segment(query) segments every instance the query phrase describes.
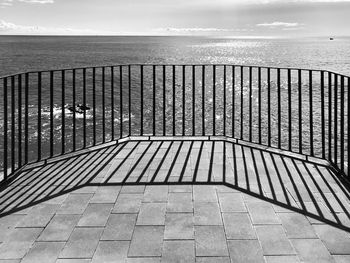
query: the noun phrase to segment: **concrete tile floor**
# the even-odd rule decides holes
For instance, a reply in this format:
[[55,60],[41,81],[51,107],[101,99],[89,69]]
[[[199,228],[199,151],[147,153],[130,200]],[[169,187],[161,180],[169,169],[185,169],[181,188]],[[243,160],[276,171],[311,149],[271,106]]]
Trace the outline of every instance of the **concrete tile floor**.
[[[151,152],[143,152],[149,142],[142,142],[110,147],[107,154],[100,150],[72,160],[65,160],[25,172],[0,193],[0,262],[182,262],[350,262],[349,193],[332,172],[325,167],[246,147],[219,142],[214,153],[210,151],[212,142],[205,142],[202,151],[207,161],[212,153],[213,165],[207,163],[199,168],[196,164],[202,162],[201,157],[175,159],[173,154],[166,156],[156,156],[150,161]],[[156,142],[147,149],[158,147],[166,149],[171,144]],[[263,166],[263,157],[267,163],[277,162],[281,165],[268,165],[268,169],[254,169]],[[189,184],[170,184],[171,178],[178,180],[190,180]],[[142,180],[147,184],[154,178],[154,182],[163,180],[162,185],[143,185]],[[176,153],[180,146],[179,144],[168,152]],[[233,154],[245,150],[245,157]],[[130,177],[134,183],[139,180],[140,184],[130,185]],[[135,152],[130,154],[128,161],[124,158],[130,151]],[[188,145],[186,141],[182,146],[188,151]],[[212,179],[204,185],[197,184],[207,180]],[[162,175],[161,170],[171,171]],[[225,184],[219,183],[225,177]],[[147,161],[142,158],[148,154]],[[74,167],[68,170],[67,165]],[[163,163],[168,169],[162,168]],[[259,162],[255,157],[260,156]],[[167,176],[169,181],[164,181]]]

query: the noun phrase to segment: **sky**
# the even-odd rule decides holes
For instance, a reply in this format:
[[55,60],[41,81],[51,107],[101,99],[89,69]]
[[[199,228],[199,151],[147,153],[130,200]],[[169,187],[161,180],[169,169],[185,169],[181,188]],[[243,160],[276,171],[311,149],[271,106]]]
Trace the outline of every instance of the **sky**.
[[7,35],[196,35],[238,37],[288,37],[329,36],[350,36],[350,0],[0,0],[0,35]]

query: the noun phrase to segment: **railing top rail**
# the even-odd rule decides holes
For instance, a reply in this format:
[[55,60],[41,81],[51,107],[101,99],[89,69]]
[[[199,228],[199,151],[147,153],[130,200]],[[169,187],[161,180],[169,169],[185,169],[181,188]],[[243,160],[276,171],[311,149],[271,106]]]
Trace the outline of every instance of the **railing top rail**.
[[48,73],[53,72],[67,71],[76,70],[80,70],[98,68],[122,67],[135,66],[168,66],[166,67],[175,66],[181,67],[183,66],[187,67],[192,66],[200,67],[201,66],[225,66],[232,67],[230,66],[249,68],[274,69],[272,70],[288,70],[299,71],[297,70],[305,71],[322,72],[334,74],[340,76],[342,76],[346,78],[350,78],[349,76],[343,74],[328,70],[318,69],[309,69],[305,68],[287,67],[265,66],[252,65],[232,64],[217,63],[219,64],[213,63],[214,64],[206,63],[202,63],[198,64],[194,63],[191,64],[187,63],[180,64],[176,63],[177,64],[159,63],[133,63],[129,64],[121,64],[99,65],[95,65],[82,67],[64,68],[45,70],[31,71],[27,71],[19,72],[12,74],[8,75],[0,76],[0,79],[26,74]]

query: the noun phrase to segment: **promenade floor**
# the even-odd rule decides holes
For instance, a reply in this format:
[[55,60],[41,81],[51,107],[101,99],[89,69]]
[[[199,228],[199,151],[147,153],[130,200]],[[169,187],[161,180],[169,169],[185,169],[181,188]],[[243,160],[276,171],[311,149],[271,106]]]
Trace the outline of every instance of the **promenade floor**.
[[228,142],[216,141],[130,141],[121,144],[105,147],[46,164],[23,172],[0,192],[0,262],[57,262],[61,263],[76,262],[280,262],[350,262],[350,190],[329,167],[293,157]]

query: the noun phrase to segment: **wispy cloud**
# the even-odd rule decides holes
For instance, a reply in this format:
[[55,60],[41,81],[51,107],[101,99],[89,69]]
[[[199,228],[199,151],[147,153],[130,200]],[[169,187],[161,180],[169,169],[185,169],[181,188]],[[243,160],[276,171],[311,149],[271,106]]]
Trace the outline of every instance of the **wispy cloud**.
[[274,21],[276,22],[266,23],[262,23],[256,24],[256,26],[261,27],[279,28],[293,28],[298,27],[304,25],[296,22],[284,22]]
[[70,35],[89,34],[87,35],[105,33],[103,32],[97,32],[93,30],[87,29],[68,28],[64,27],[46,27],[38,26],[20,25],[9,22],[3,21],[5,20],[0,20],[0,34],[36,34],[38,35],[41,34]]
[[54,3],[54,0],[17,0],[20,2],[30,3],[45,4],[50,4]]
[[231,31],[230,29],[220,28],[197,28],[199,27],[191,28],[179,28],[170,27],[166,28],[159,28],[155,29],[155,31],[159,31],[176,32],[219,32],[217,31],[224,32]]
[[11,6],[16,2],[20,2],[32,4],[53,4],[54,2],[54,0],[0,0],[0,7],[4,7]]
[[160,33],[182,34],[208,34],[212,33],[229,32],[245,32],[250,30],[243,28],[235,28],[237,29],[231,28],[204,28],[198,27],[184,28],[168,27],[166,28],[157,28],[152,31],[154,31]]

